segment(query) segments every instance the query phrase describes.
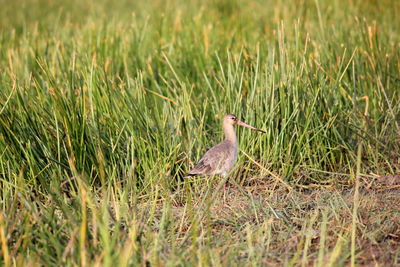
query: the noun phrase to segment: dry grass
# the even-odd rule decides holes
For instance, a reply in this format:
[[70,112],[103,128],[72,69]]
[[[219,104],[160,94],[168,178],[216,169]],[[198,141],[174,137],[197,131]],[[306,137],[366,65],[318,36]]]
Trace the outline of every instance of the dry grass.
[[[178,192],[168,200],[158,199],[153,219],[159,222],[163,220],[166,202],[169,202],[171,220],[179,225],[176,231],[177,242],[184,246],[195,246],[190,236],[194,226],[200,233],[198,246],[211,246],[219,256],[220,264],[227,265],[233,262],[245,262],[252,259],[261,264],[276,265],[288,264],[313,266],[328,262],[341,265],[349,263],[349,255],[345,251],[349,248],[352,217],[353,195],[353,187],[340,185],[315,186],[309,189],[298,187],[290,191],[285,186],[263,179],[253,179],[252,183],[243,186],[231,185],[224,191],[218,192],[206,208],[202,204],[203,195],[201,191],[192,193],[191,203],[182,202],[181,198],[186,199]],[[398,248],[400,244],[400,175],[377,176],[368,183],[363,182],[360,189],[360,205],[358,209],[357,236],[357,264],[361,266],[377,265],[388,266],[398,262],[400,255]],[[154,203],[148,199],[139,202],[137,219],[140,223],[143,235],[157,232],[157,225],[148,225],[147,221]],[[164,248],[163,253],[171,253],[170,248]],[[195,216],[199,221],[192,223]],[[211,187],[215,189],[219,185],[215,184]],[[192,256],[187,256],[187,262]]]

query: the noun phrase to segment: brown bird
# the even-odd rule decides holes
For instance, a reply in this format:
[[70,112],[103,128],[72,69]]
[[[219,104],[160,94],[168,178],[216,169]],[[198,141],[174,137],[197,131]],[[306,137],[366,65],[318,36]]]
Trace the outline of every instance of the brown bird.
[[225,140],[208,150],[196,165],[189,172],[186,176],[205,176],[221,174],[225,177],[229,174],[228,173],[233,166],[237,158],[238,148],[238,144],[233,125],[238,125],[242,126],[258,131],[265,133],[265,132],[247,124],[239,120],[235,115],[231,114],[224,115],[223,124],[223,129],[225,136]]

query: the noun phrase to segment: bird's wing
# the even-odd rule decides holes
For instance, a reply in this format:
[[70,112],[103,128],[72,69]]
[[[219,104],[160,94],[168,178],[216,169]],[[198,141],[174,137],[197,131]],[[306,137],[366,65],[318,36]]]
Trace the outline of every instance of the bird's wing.
[[188,174],[189,176],[204,175],[209,175],[216,174],[226,165],[226,161],[228,161],[230,157],[231,150],[228,143],[223,142],[208,150],[205,154],[195,166],[190,170]]

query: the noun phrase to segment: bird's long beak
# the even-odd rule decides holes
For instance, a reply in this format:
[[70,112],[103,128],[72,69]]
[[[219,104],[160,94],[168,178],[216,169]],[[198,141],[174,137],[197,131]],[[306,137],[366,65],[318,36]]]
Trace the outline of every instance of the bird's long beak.
[[258,129],[243,122],[239,120],[235,123],[238,125],[246,127],[253,130],[261,132],[266,133],[265,131]]

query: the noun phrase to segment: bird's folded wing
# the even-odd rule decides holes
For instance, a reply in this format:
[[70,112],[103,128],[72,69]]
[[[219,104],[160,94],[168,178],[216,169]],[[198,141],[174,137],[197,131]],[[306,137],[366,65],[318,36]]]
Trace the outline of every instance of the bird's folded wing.
[[229,157],[229,149],[222,149],[222,147],[218,146],[214,147],[208,151],[206,153],[201,159],[188,174],[189,175],[209,175],[216,174],[222,169],[225,164],[225,162]]

